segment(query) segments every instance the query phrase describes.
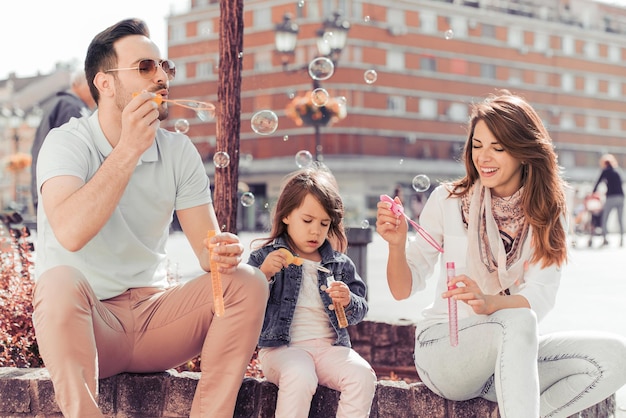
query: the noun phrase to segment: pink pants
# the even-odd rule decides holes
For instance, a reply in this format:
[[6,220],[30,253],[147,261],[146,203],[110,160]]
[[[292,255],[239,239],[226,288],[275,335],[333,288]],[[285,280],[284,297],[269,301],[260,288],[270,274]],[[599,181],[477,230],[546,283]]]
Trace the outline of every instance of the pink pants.
[[324,339],[320,340],[309,340],[273,348],[264,348],[259,351],[259,360],[266,379],[279,387],[275,418],[308,418],[312,398],[319,384],[341,392],[336,418],[361,418],[369,416],[377,378],[369,363],[355,351],[348,347],[332,345],[332,340]]
[[84,276],[73,267],[61,266],[50,269],[39,277],[34,294],[34,324],[40,352],[51,377],[60,409],[67,418],[104,417],[98,407],[98,379],[124,372],[159,372],[175,367],[201,353],[201,375],[192,404],[191,417],[232,417],[239,388],[257,342],[262,324],[268,293],[267,281],[259,271],[242,264],[235,275],[222,275],[225,310],[224,317],[214,317],[211,281],[209,273],[170,289],[144,288],[131,289],[116,297],[99,301]]

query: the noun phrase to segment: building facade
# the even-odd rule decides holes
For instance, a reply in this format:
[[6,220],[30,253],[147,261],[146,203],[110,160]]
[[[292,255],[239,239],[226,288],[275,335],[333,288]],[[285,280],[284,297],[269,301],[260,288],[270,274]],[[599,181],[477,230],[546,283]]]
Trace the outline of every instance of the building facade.
[[[590,1],[541,0],[537,1],[319,0],[245,0],[244,5],[245,34],[242,58],[242,126],[240,138],[240,180],[244,188],[258,194],[254,210],[244,208],[243,229],[254,227],[252,219],[263,217],[277,194],[282,176],[296,168],[295,155],[303,149],[314,155],[321,144],[321,157],[337,176],[347,207],[347,225],[371,221],[380,193],[390,194],[400,184],[411,198],[422,199],[411,187],[413,177],[423,173],[435,183],[461,175],[463,167],[457,162],[466,136],[466,126],[471,104],[502,88],[524,96],[537,109],[552,135],[566,178],[573,184],[593,182],[599,172],[598,157],[607,151],[616,155],[621,165],[626,165],[626,108],[622,102],[626,88],[626,73],[623,66],[626,50],[624,9]],[[218,75],[219,2],[212,0],[192,0],[189,12],[168,17],[168,54],[177,64],[177,76],[170,93],[172,97],[215,101]],[[304,95],[317,85],[305,69],[319,54],[316,44],[321,23],[338,10],[350,23],[347,43],[337,60],[332,77],[317,83],[345,105],[347,116],[336,123],[322,127],[316,144],[315,127],[296,124],[286,109],[293,98]],[[285,66],[275,48],[275,27],[287,12],[299,26],[296,50]],[[216,151],[215,124],[191,119],[190,135],[207,162],[208,172],[213,171],[212,158]],[[251,117],[260,110],[272,110],[278,118],[278,129],[270,135],[259,135],[251,128]],[[368,70],[377,74],[375,81],[366,80]]]

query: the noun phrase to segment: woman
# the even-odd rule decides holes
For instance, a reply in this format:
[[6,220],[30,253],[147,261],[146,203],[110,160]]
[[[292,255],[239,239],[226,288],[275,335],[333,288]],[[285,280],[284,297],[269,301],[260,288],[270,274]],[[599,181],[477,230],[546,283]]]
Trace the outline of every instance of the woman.
[[601,216],[601,224],[603,240],[603,246],[608,245],[607,234],[607,220],[610,213],[614,210],[616,211],[620,234],[620,247],[623,246],[623,236],[624,230],[623,226],[624,200],[624,194],[622,186],[622,179],[618,169],[618,162],[612,154],[605,154],[600,159],[600,165],[602,172],[595,185],[593,190],[594,194],[602,181],[606,186],[605,200]]
[[[437,261],[441,264],[434,303],[423,311],[424,319],[416,327],[415,365],[422,381],[437,394],[450,400],[464,400],[480,396],[498,403],[502,418],[567,417],[601,401],[612,394],[626,382],[626,341],[619,336],[572,332],[538,336],[537,323],[553,308],[563,265],[568,257],[564,221],[566,212],[564,189],[551,139],[537,114],[525,100],[504,91],[474,106],[464,153],[466,175],[455,182],[439,186],[428,199],[419,222],[443,248],[443,254],[419,237],[407,244],[408,223],[391,210],[391,202],[378,203],[377,231],[388,243],[387,281],[395,299],[404,299],[425,288],[425,280],[432,275]],[[458,347],[450,343],[447,301],[451,297],[458,302]],[[456,276],[451,279],[452,290],[448,290],[445,265],[448,261],[456,263]]]

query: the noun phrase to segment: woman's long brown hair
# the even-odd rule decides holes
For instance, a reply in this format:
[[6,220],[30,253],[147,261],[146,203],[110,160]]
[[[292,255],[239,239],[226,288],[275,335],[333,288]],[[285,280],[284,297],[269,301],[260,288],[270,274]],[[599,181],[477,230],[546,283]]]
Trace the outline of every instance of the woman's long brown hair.
[[532,240],[533,254],[530,262],[539,263],[544,267],[555,264],[560,266],[567,260],[567,242],[563,219],[566,214],[565,185],[553,146],[552,140],[535,110],[525,100],[506,91],[502,91],[497,95],[492,95],[484,101],[474,105],[469,124],[469,130],[464,149],[463,158],[467,175],[453,183],[452,195],[462,196],[468,193],[471,187],[480,176],[472,161],[472,141],[475,127],[478,121],[483,121],[505,150],[514,158],[522,162],[522,183],[524,187],[521,202],[524,213],[533,231]]

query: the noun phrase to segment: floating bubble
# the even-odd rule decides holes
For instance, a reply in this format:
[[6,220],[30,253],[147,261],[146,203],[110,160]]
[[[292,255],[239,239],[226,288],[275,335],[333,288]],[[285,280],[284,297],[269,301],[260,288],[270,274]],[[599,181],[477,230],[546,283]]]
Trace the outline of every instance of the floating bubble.
[[368,220],[366,219],[364,219],[361,223],[361,227],[362,229],[366,229],[370,227],[370,224]]
[[313,157],[311,153],[306,150],[302,150],[297,152],[295,159],[296,165],[300,168],[308,167],[308,166],[312,165],[313,161]]
[[289,140],[289,136],[288,135],[284,135],[283,137],[283,141],[285,141],[285,142]]
[[328,31],[324,33],[322,38],[324,42],[328,44],[332,43],[334,37],[334,33],[330,31]]
[[176,132],[186,134],[189,130],[190,125],[189,123],[186,119],[177,119],[174,125],[174,128]]
[[251,192],[246,192],[244,193],[243,193],[240,199],[241,204],[245,207],[249,207],[253,205],[255,202],[255,197],[253,193]]
[[296,94],[296,90],[292,89],[288,89],[287,93],[286,93],[288,98],[291,99],[295,98]]
[[277,130],[278,124],[278,117],[273,111],[269,110],[263,110],[254,114],[251,119],[251,126],[254,132],[260,135],[269,135],[273,133]]
[[243,52],[239,52],[238,57],[240,59],[242,59],[244,55],[244,54]]
[[404,162],[404,160],[402,159],[399,160],[399,165],[402,165]]
[[309,74],[313,80],[325,80],[329,78],[333,75],[334,71],[334,66],[333,61],[326,57],[318,57],[311,61],[308,68]]
[[448,40],[453,39],[454,35],[454,33],[452,29],[448,29],[444,34],[445,39]]
[[365,23],[369,23],[371,20],[370,16],[365,16],[363,19]]
[[412,185],[413,189],[417,192],[423,192],[427,191],[430,187],[430,181],[429,177],[423,174],[420,174],[415,176],[412,181]]
[[311,92],[311,100],[314,106],[320,107],[324,106],[328,103],[329,99],[329,95],[328,91],[323,88],[317,88]]
[[230,157],[228,153],[223,151],[219,151],[214,154],[213,158],[213,162],[216,168],[224,168],[228,166],[230,162]]
[[304,0],[300,0],[298,3],[298,7],[301,8],[303,8],[305,4],[305,1]]
[[340,107],[341,106],[345,106],[347,104],[347,100],[345,96],[340,96],[336,98],[336,100]]
[[377,78],[377,73],[375,70],[371,69],[364,72],[364,79],[367,84],[372,84],[376,82]]

